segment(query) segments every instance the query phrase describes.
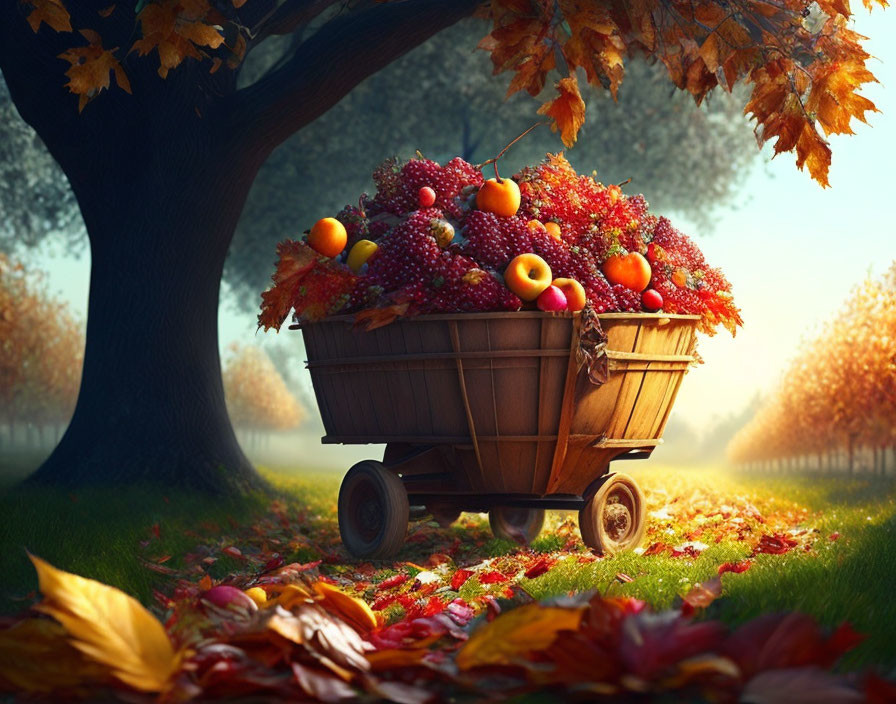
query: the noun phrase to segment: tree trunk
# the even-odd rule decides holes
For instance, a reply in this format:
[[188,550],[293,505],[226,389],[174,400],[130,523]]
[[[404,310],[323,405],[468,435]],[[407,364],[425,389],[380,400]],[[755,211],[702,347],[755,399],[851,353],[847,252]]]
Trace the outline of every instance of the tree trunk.
[[257,165],[242,165],[220,144],[221,164],[180,138],[179,143],[162,145],[149,167],[120,160],[124,172],[72,181],[90,237],[92,259],[85,356],[80,391],[74,414],[58,446],[29,481],[72,486],[92,484],[130,484],[149,481],[231,495],[264,484],[239,447],[226,410],[220,368],[217,323],[219,288],[225,255]]

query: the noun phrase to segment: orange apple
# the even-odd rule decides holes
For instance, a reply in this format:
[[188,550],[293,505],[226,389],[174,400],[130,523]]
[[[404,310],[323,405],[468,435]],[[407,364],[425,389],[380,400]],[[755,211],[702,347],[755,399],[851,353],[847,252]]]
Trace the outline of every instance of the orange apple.
[[566,297],[567,301],[567,309],[573,312],[578,311],[583,309],[586,303],[586,293],[584,288],[577,280],[569,278],[557,278],[553,280],[552,285],[560,289]]
[[510,262],[505,271],[504,277],[507,287],[521,299],[525,301],[534,301],[552,283],[552,276],[550,268],[546,261],[534,253],[525,253],[517,256]]
[[637,252],[632,252],[626,255],[615,255],[608,258],[601,267],[608,281],[612,284],[619,284],[639,293],[646,289],[650,282],[652,274],[650,265],[646,258]]
[[561,228],[559,224],[553,221],[550,221],[546,223],[545,222],[544,226],[549,234],[557,240],[561,240]]
[[312,228],[308,236],[308,244],[319,253],[328,257],[337,257],[344,249],[347,242],[347,231],[340,221],[331,217],[326,217],[317,221]]
[[503,217],[513,217],[519,209],[521,199],[519,187],[516,182],[508,178],[498,180],[493,178],[485,181],[477,193],[476,202],[478,209],[486,212],[490,212]]

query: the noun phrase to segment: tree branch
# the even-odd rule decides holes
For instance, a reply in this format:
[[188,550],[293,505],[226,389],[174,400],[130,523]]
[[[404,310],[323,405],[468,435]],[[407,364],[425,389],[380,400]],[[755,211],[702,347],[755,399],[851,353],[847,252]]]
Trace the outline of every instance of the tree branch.
[[251,42],[256,44],[271,36],[290,34],[319,15],[332,5],[336,4],[340,0],[287,0],[282,4],[275,8],[252,28]]
[[324,113],[361,82],[441,30],[470,15],[482,0],[458,0],[447,3],[442,0],[405,0],[383,4],[331,20],[304,43],[287,63],[232,96],[232,126],[235,135],[244,135],[264,149],[272,150],[294,133]]

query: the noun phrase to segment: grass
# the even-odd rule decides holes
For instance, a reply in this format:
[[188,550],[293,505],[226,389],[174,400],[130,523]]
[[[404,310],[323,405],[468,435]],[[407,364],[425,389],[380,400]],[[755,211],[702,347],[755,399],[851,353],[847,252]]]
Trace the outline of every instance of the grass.
[[[846,620],[869,637],[844,663],[849,667],[871,662],[896,667],[896,641],[890,636],[896,623],[896,602],[891,595],[896,578],[896,495],[893,480],[868,477],[832,478],[738,476],[707,470],[684,471],[647,468],[634,471],[653,508],[677,499],[685,507],[695,491],[710,487],[718,498],[752,502],[766,514],[781,515],[811,531],[810,551],[795,550],[783,555],[757,555],[747,573],[724,575],[724,596],[711,607],[710,614],[734,624],[770,611],[805,611],[830,627]],[[147,602],[170,578],[147,569],[139,545],[152,538],[154,555],[172,555],[166,565],[178,566],[186,553],[229,532],[243,530],[269,513],[270,499],[259,495],[237,506],[195,496],[173,494],[157,486],[123,490],[97,489],[70,494],[39,490],[0,497],[0,604],[6,613],[20,610],[32,602],[35,579],[24,548],[61,567],[117,586]],[[561,551],[567,539],[558,528],[569,525],[569,514],[552,514],[548,528],[533,544],[534,551],[558,553],[561,561],[545,575],[519,582],[537,599],[590,590],[635,596],[661,608],[673,605],[692,585],[716,576],[719,563],[747,558],[751,548],[742,541],[723,539],[692,559],[629,553],[582,564],[582,550]],[[335,502],[340,478],[332,473],[262,470],[297,517],[289,528],[298,538],[282,552],[290,562],[320,558],[313,537],[336,547]],[[483,517],[469,516],[439,536],[441,541],[460,540],[463,546],[455,560],[467,564],[518,552],[518,546],[488,537]],[[380,570],[383,577],[442,549],[429,540],[410,541],[400,563]],[[655,526],[646,544],[662,535],[671,543],[681,542],[689,528],[673,526],[658,534]],[[245,567],[222,558],[207,570],[214,578]],[[474,577],[461,588],[460,597],[471,598],[484,591]],[[340,555],[343,563],[327,567],[350,574],[358,566]],[[619,574],[631,576],[632,582],[620,581]],[[153,537],[153,526],[159,526],[159,539]]]

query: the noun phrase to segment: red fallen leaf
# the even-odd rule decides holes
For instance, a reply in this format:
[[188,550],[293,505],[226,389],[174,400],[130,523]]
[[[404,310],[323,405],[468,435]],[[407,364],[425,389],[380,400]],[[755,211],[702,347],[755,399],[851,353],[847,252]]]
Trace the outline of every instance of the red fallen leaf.
[[268,560],[265,564],[261,571],[266,572],[276,569],[280,567],[284,564],[285,560],[279,555],[275,555],[275,556]]
[[155,557],[155,562],[158,564],[162,564],[170,560],[172,556],[170,555],[163,555],[156,558]]
[[445,610],[445,605],[437,596],[432,596],[427,602],[422,614],[425,616],[431,616],[440,613]]
[[746,571],[751,567],[752,563],[750,560],[743,560],[736,562],[726,562],[719,566],[718,573],[720,576],[726,572],[741,573]]
[[151,531],[153,535],[156,539],[160,539],[160,527],[159,523],[156,523],[152,525]]
[[458,591],[465,582],[473,575],[472,571],[464,569],[458,569],[452,576],[450,582],[451,590]]
[[240,550],[234,546],[228,546],[223,549],[222,552],[224,554],[237,559],[245,559]]
[[814,665],[829,667],[858,642],[858,635],[849,627],[842,627],[829,638],[825,637],[821,629],[810,616],[798,613],[782,614],[773,614],[762,615],[741,627],[730,636],[723,647],[721,654],[726,655],[737,663],[746,680],[759,672],[781,668],[804,667]]
[[838,532],[832,532],[828,537],[828,539],[832,542],[836,541],[840,537],[840,533]]
[[427,566],[434,567],[447,563],[452,562],[452,558],[448,555],[443,553],[434,553],[428,558],[427,562]]
[[849,684],[843,676],[833,674],[818,667],[799,667],[801,668],[777,669],[759,673],[746,683],[741,700],[761,704],[792,704],[824,702],[841,704],[859,703],[863,701],[861,694]]
[[896,701],[896,683],[884,679],[871,671],[866,678],[864,688],[865,698],[868,704],[889,704]]
[[754,555],[763,553],[768,554],[784,554],[788,552],[798,544],[797,540],[783,534],[766,535],[761,536],[759,543],[753,552]]
[[375,600],[371,605],[371,609],[374,611],[381,611],[397,601],[401,595],[395,594],[388,595],[385,595]]
[[721,578],[716,577],[704,582],[696,585],[683,597],[682,614],[686,616],[691,616],[697,609],[704,609],[721,596],[722,590]]
[[641,555],[646,556],[662,554],[666,552],[672,552],[673,549],[671,545],[661,542],[655,542],[648,547]]
[[410,578],[406,573],[401,573],[388,578],[379,583],[376,588],[377,591],[387,590],[403,584]]
[[199,590],[206,591],[212,588],[213,582],[210,576],[206,573],[201,579],[198,584]]
[[558,561],[557,559],[543,556],[534,563],[525,571],[524,576],[527,578],[532,579],[548,572]]
[[508,581],[509,577],[501,572],[494,570],[478,574],[478,579],[481,584],[495,584]]
[[858,632],[854,630],[850,623],[844,622],[832,633],[825,644],[825,648],[827,651],[827,658],[821,664],[826,667],[830,667],[844,654],[854,648],[866,639],[866,635]]

